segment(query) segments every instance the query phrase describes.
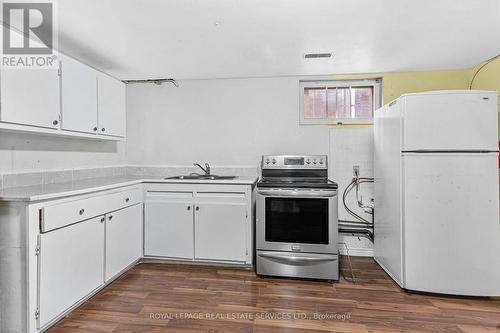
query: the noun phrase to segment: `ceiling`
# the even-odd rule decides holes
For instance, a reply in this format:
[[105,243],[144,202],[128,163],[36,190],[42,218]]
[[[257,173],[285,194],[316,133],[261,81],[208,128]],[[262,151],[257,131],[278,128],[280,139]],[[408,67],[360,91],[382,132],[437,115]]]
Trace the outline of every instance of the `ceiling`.
[[[59,45],[62,50],[91,65],[122,79],[140,79],[166,77],[178,79],[330,74],[468,68],[500,53],[500,1],[494,0],[230,0],[58,0]],[[333,58],[304,60],[303,54],[313,52],[333,52]]]

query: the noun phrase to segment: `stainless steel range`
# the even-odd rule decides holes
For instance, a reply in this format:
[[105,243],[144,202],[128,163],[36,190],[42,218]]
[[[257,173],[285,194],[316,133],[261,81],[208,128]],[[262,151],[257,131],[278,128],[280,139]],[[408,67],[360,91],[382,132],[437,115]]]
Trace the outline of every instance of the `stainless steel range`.
[[297,156],[293,155],[262,156],[262,179],[257,183],[256,246],[256,259],[257,275],[263,275],[338,280],[338,221],[337,184],[328,180],[327,156],[323,155]]

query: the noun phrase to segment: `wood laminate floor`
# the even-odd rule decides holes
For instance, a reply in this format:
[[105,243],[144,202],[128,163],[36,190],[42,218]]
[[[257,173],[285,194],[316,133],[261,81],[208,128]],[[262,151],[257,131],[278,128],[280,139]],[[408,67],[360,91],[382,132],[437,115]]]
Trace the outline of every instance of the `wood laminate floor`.
[[159,333],[164,332],[249,332],[262,333],[289,332],[293,333],[306,332],[500,332],[500,299],[450,297],[409,293],[402,291],[371,258],[356,257],[351,260],[357,280],[355,284],[350,281],[345,258],[342,259],[342,277],[338,283],[332,284],[324,282],[283,279],[260,279],[250,270],[176,264],[140,264],[115,281],[49,330],[50,333],[118,332],[122,333],[143,332]]

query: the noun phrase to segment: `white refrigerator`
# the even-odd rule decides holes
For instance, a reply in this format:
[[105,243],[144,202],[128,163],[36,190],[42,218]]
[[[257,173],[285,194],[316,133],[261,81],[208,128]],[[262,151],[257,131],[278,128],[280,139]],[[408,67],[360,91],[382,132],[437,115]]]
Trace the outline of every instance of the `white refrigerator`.
[[402,288],[418,291],[459,295],[482,296],[500,296],[500,235],[499,202],[498,135],[498,101],[497,92],[462,90],[458,91],[435,91],[420,93],[406,94],[375,111],[375,139],[374,156],[375,178],[375,212],[374,243],[376,261]]

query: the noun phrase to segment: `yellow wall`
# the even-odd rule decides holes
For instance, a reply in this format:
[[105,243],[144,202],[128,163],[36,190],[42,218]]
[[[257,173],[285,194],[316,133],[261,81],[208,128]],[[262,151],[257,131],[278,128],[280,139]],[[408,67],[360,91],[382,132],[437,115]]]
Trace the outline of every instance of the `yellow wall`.
[[[382,99],[382,105],[386,104],[405,93],[429,91],[436,90],[467,89],[470,79],[471,68],[461,70],[425,71],[399,72],[371,73],[367,74],[358,74],[336,75],[331,79],[345,79],[368,78],[383,78]],[[328,127],[343,127],[347,128],[370,127],[373,125],[335,125],[333,124]]]
[[470,69],[462,70],[430,71],[396,72],[376,73],[364,74],[342,75],[335,76],[336,79],[371,78],[375,78],[379,77],[383,78],[383,104],[386,104],[405,93],[435,90],[467,89],[470,78]]
[[[334,77],[338,79],[367,78],[383,78],[383,99],[382,103],[386,104],[405,93],[433,90],[468,89],[474,74],[477,72],[477,74],[472,83],[471,89],[496,91],[499,95],[499,118],[498,122],[499,130],[499,142],[500,140],[500,57],[488,63],[478,72],[483,63],[472,68],[460,70],[434,71],[394,72],[345,75],[338,75]],[[330,125],[330,127],[368,127],[372,125]]]
[[[378,78],[383,78],[383,99],[382,103],[386,104],[405,93],[429,91],[434,90],[468,89],[472,78],[482,64],[479,64],[473,68],[458,70],[428,71],[394,72],[359,74],[335,75],[334,79]],[[500,58],[498,58],[482,68],[475,78],[471,89],[498,91],[499,95],[499,113],[500,111]],[[499,130],[500,128],[500,114],[499,116]]]

